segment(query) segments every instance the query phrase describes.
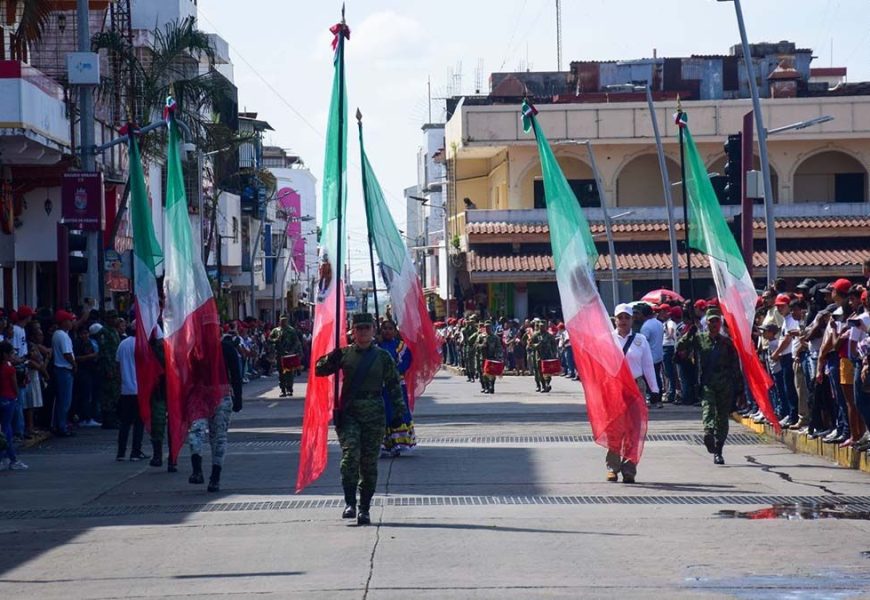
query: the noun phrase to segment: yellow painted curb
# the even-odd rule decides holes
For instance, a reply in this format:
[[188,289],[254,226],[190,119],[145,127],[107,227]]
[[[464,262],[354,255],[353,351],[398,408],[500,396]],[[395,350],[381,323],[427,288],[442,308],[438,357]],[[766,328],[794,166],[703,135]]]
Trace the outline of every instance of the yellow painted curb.
[[850,448],[841,448],[836,444],[826,444],[820,439],[811,439],[806,435],[787,430],[777,434],[771,425],[754,423],[750,418],[741,417],[736,420],[745,427],[756,433],[765,435],[782,443],[793,452],[810,455],[823,457],[841,466],[870,473],[870,463],[867,452],[858,452]]

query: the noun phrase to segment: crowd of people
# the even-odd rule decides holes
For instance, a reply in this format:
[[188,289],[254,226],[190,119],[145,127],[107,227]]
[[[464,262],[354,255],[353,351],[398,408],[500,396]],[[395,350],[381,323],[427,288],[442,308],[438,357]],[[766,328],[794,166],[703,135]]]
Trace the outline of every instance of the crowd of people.
[[[33,309],[25,304],[12,311],[0,310],[0,422],[0,468],[16,471],[29,468],[17,457],[16,448],[26,441],[49,433],[58,437],[72,437],[79,428],[99,427],[118,431],[117,461],[150,460],[151,466],[162,467],[166,432],[166,395],[159,386],[153,395],[149,427],[152,454],[146,454],[142,447],[145,425],[139,415],[134,348],[136,332],[132,314],[121,314],[112,310],[101,312],[87,302],[75,312],[66,310]],[[299,370],[308,364],[311,336],[307,328],[291,329],[284,318],[276,328],[250,317],[243,321],[234,321],[224,324],[222,345],[231,350],[230,355],[225,351],[225,362],[232,363],[231,373],[237,373],[240,385],[281,370],[282,389],[292,395],[292,371],[282,369],[280,357],[295,352],[299,357]],[[162,356],[160,345],[154,342],[153,347],[158,357]],[[235,406],[241,407],[241,391]],[[176,465],[168,464],[169,471],[176,470]],[[132,443],[127,447],[132,431]]]
[[[843,447],[870,452],[870,300],[870,259],[864,262],[864,279],[861,283],[842,278],[826,283],[807,278],[790,288],[784,279],[777,280],[758,295],[753,335],[759,358],[775,382],[769,394],[781,427]],[[638,301],[617,306],[613,316],[614,342],[622,348],[651,408],[659,409],[668,404],[703,406],[704,441],[716,464],[724,464],[723,447],[727,436],[729,415],[735,412],[760,424],[768,421],[747,389],[738,358],[720,310],[718,299],[681,300],[670,294],[657,302]],[[579,376],[565,325],[556,319],[510,319],[484,320],[475,313],[435,323],[445,364],[462,369],[468,381],[480,381],[482,393],[492,393],[496,376],[489,374],[487,362],[503,363],[504,374],[533,375],[537,392],[549,392],[551,375],[577,380]],[[607,478],[614,480],[615,468]]]

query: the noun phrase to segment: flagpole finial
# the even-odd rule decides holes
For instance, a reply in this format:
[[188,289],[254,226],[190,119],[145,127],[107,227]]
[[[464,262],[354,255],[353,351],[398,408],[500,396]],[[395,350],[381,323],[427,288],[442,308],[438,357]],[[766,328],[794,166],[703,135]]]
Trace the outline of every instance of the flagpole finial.
[[345,4],[343,1],[342,6],[341,13],[342,17],[341,22],[343,24],[345,24]]
[[357,121],[361,124],[362,120],[362,116],[363,116],[359,108],[357,108],[356,113],[356,117]]
[[676,98],[677,104],[677,110],[678,112],[682,112],[681,98],[680,97],[679,93],[678,93]]

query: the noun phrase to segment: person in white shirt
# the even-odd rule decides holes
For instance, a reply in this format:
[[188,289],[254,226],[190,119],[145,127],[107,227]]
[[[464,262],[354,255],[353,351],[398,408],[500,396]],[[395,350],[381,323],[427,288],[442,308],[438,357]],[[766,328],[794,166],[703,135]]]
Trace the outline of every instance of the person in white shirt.
[[135,348],[135,333],[126,338],[119,344],[116,354],[116,360],[119,364],[121,377],[121,387],[118,408],[119,428],[116,460],[120,462],[126,460],[126,452],[127,442],[131,426],[133,429],[133,436],[130,461],[137,461],[149,458],[141,450],[144,434],[144,425],[140,417],[138,402],[138,387],[136,371]]
[[[651,402],[660,403],[660,391],[657,381],[651,352],[648,342],[642,334],[632,332],[632,307],[627,304],[619,304],[615,310],[616,328],[613,332],[614,343],[620,348],[625,356],[630,369],[642,392],[644,391],[643,381],[651,393]],[[637,467],[633,462],[622,457],[616,452],[608,451],[606,456],[607,480],[611,482],[618,482],[618,473],[622,473],[624,483],[635,483]]]
[[[29,352],[25,330],[34,315],[33,309],[26,305],[21,305],[17,312],[17,323],[13,325],[13,334],[12,343],[14,351],[13,364],[17,370],[26,369],[25,365]],[[13,430],[15,435],[27,439],[31,435],[33,416],[31,407],[27,405],[28,401],[27,387],[22,384],[19,389],[16,409],[13,420]]]
[[791,299],[788,294],[779,294],[775,300],[775,306],[777,311],[782,318],[781,333],[779,339],[779,346],[771,355],[772,360],[779,360],[782,367],[782,375],[784,382],[784,389],[785,395],[784,402],[787,413],[780,421],[780,427],[788,428],[799,423],[799,402],[795,379],[793,360],[793,353],[791,340],[799,335],[800,325],[792,316],[790,307]]
[[[662,343],[663,351],[663,369],[664,379],[667,389],[667,403],[674,403],[676,398],[676,369],[674,361],[675,348],[677,336],[677,324],[672,317],[672,310],[670,306],[666,304],[661,304],[657,310],[657,316],[663,325],[663,339]],[[662,392],[664,396],[664,390]]]
[[58,310],[54,316],[58,326],[52,337],[52,351],[54,366],[54,375],[56,390],[56,399],[53,417],[53,429],[56,436],[67,437],[73,435],[67,426],[67,418],[72,403],[73,385],[73,378],[76,368],[72,342],[69,332],[76,318],[74,314],[64,310]]

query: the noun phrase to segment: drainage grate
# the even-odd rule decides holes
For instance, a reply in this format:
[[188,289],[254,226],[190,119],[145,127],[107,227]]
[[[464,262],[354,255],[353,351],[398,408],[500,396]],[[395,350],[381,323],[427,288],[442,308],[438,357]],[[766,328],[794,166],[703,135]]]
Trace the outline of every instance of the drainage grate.
[[[503,435],[481,436],[446,436],[418,437],[418,444],[422,446],[482,445],[513,444],[561,444],[594,443],[592,434],[578,434],[576,435]],[[80,453],[107,451],[114,449],[115,445],[95,440],[69,443],[59,443],[47,442],[28,451],[46,453]],[[273,449],[296,448],[300,446],[300,440],[264,440],[232,441],[228,443],[231,449]],[[667,442],[703,445],[702,435],[681,433],[669,434],[647,434],[646,442]],[[728,445],[752,445],[766,443],[764,437],[751,433],[729,434]],[[337,440],[329,440],[328,445],[338,445]]]
[[[686,496],[582,496],[403,496],[375,497],[374,506],[411,507],[448,506],[559,505],[779,505],[794,504],[810,508],[820,506],[849,511],[870,511],[870,496],[760,496],[756,495]],[[0,512],[0,520],[79,518],[98,518],[132,516],[155,514],[187,514],[217,512],[278,511],[308,509],[334,509],[344,506],[343,499],[337,497],[324,499],[302,499],[221,503],[200,503],[165,505],[136,505],[90,506],[74,508],[6,511]]]

